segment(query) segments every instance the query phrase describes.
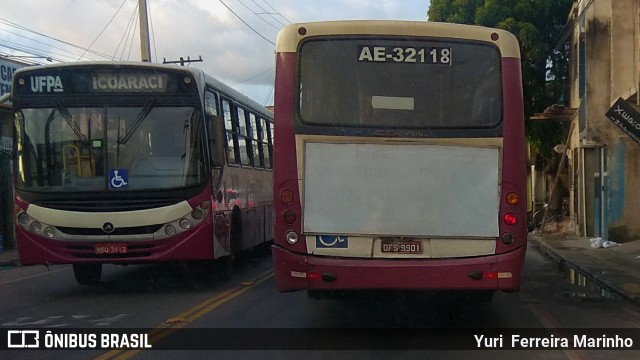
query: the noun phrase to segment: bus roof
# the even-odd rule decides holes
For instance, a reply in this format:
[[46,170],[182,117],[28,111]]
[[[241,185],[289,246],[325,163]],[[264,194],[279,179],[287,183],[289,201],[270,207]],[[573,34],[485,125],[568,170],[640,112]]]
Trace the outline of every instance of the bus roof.
[[153,63],[141,62],[133,62],[116,61],[112,62],[79,62],[71,63],[49,64],[25,67],[17,70],[14,76],[18,75],[25,72],[50,68],[70,68],[91,67],[98,68],[102,66],[113,66],[126,68],[129,67],[143,67],[157,69],[163,69],[169,71],[181,71],[191,73],[197,81],[199,90],[202,92],[207,85],[213,88],[232,99],[254,110],[267,117],[272,118],[273,114],[263,106],[250,98],[213,77],[207,74],[201,69],[195,68]]
[[[421,21],[366,20],[348,20],[346,21],[327,21],[291,24],[281,30],[277,37],[276,52],[296,52],[298,43],[306,38],[318,36],[335,35],[385,35],[414,36],[459,39],[467,39],[484,41],[496,44],[500,50],[503,57],[521,58],[517,38],[512,34],[504,30],[478,26],[458,24]],[[498,35],[498,40],[494,41],[491,37],[494,33]],[[301,36],[299,29],[303,27],[307,30]]]

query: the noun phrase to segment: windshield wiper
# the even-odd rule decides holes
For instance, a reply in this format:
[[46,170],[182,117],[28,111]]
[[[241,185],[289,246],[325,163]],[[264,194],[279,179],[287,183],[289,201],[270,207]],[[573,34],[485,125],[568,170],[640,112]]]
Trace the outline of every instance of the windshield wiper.
[[153,108],[154,104],[154,100],[149,100],[144,106],[138,114],[136,118],[132,124],[122,136],[118,138],[118,143],[123,144],[127,143],[130,138],[132,137],[136,130],[146,118],[149,114]]
[[83,134],[79,126],[72,117],[71,113],[59,103],[56,103],[56,107],[58,111],[62,116],[73,131],[78,139],[85,143],[88,141],[87,137]]

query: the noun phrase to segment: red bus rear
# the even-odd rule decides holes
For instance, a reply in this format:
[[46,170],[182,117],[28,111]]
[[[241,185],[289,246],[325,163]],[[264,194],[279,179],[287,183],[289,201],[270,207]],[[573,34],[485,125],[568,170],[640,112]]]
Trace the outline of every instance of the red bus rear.
[[272,249],[278,291],[311,290],[409,289],[518,290],[526,247],[526,170],[522,91],[518,42],[512,34],[500,30],[471,26],[422,22],[376,21],[339,21],[289,25],[279,33],[276,51],[274,174],[275,243]]

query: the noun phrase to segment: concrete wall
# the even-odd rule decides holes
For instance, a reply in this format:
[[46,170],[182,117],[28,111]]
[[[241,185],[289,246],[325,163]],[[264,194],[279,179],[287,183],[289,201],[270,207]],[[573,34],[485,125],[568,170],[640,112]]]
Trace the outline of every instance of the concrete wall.
[[[577,17],[586,6],[583,37],[586,41],[586,91],[583,100],[585,108],[583,130],[576,127],[572,135],[571,148],[582,147],[583,157],[578,159],[578,182],[575,186],[574,197],[580,203],[579,228],[588,230],[580,235],[593,236],[598,226],[595,222],[598,217],[598,176],[600,167],[600,149],[604,149],[606,156],[605,204],[604,209],[607,229],[610,240],[623,242],[632,238],[640,238],[640,190],[640,145],[632,140],[608,119],[605,114],[619,97],[628,98],[637,91],[636,86],[638,75],[638,6],[640,0],[580,0],[575,5],[571,15],[576,21],[571,51],[572,55],[570,105],[579,109],[579,56],[580,22]],[[635,96],[629,100],[635,104]]]

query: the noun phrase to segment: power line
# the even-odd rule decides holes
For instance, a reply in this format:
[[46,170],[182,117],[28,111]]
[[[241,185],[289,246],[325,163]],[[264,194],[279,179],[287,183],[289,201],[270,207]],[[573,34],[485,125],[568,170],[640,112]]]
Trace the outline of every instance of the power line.
[[59,42],[82,50],[86,50],[91,53],[98,56],[106,58],[110,58],[110,56],[106,54],[102,53],[79,46],[66,41],[55,38],[47,35],[22,26],[10,21],[0,17],[0,23],[4,23],[6,25],[28,32],[45,37],[45,38]]
[[272,95],[274,90],[274,89],[273,85],[270,89],[270,90],[266,98],[263,103],[263,106],[267,106],[267,104],[271,98]]
[[153,18],[151,15],[151,8],[149,2],[147,5],[148,9],[150,22],[151,28],[151,32],[153,41],[154,53],[155,57],[155,61],[158,62],[157,50],[157,46],[156,46],[154,29],[153,24]]
[[[47,46],[51,48],[65,52],[70,54],[75,58],[78,54],[63,48],[57,47],[48,43],[43,42],[14,32],[10,31],[6,29],[0,29],[0,31],[3,31],[13,35],[15,35],[24,39]],[[40,51],[48,51],[46,50],[37,48],[33,48]],[[65,55],[61,55],[59,56],[63,56],[71,58],[70,56]],[[94,60],[96,59],[89,58],[87,59]]]
[[246,22],[230,8],[229,7],[224,1],[220,0],[219,0],[231,13],[250,29],[255,33],[266,41],[273,45],[275,45],[276,44],[261,34]]
[[14,43],[9,41],[3,40],[4,41],[0,41],[0,46],[6,47],[6,48],[37,56],[40,57],[49,57],[55,60],[59,62],[64,62],[64,60],[56,59],[53,58],[55,57],[50,56],[46,56],[41,53],[35,52],[33,51],[42,51],[42,49],[39,49],[20,44]]
[[116,49],[112,58],[112,60],[115,60],[118,55],[117,55],[121,45],[122,45],[122,42],[126,39],[125,43],[123,47],[121,59],[123,55],[128,43],[128,40],[131,29],[134,25],[137,14],[138,4],[137,6],[137,2],[135,7],[134,7],[132,15],[130,17],[122,37]]
[[104,32],[106,29],[112,22],[125,4],[127,0],[124,0],[116,12],[104,27],[97,36],[91,43],[81,56],[77,59],[79,61],[86,53],[95,43]]
[[260,76],[274,69],[274,67],[273,66],[261,72],[246,79],[230,85],[232,87],[248,81]]
[[278,13],[273,13],[268,11],[259,5],[255,0],[251,0],[256,6],[264,12],[264,14],[268,15],[281,25],[284,26],[286,25],[280,21],[275,17],[273,15]]
[[237,0],[241,5],[250,11],[255,15],[261,20],[270,26],[277,30],[280,30],[280,28],[274,25],[262,17],[256,12],[254,11],[244,3],[240,0]]
[[290,24],[293,23],[289,20],[272,6],[271,5],[267,0],[263,0],[263,2],[267,4],[274,12],[285,20]]

